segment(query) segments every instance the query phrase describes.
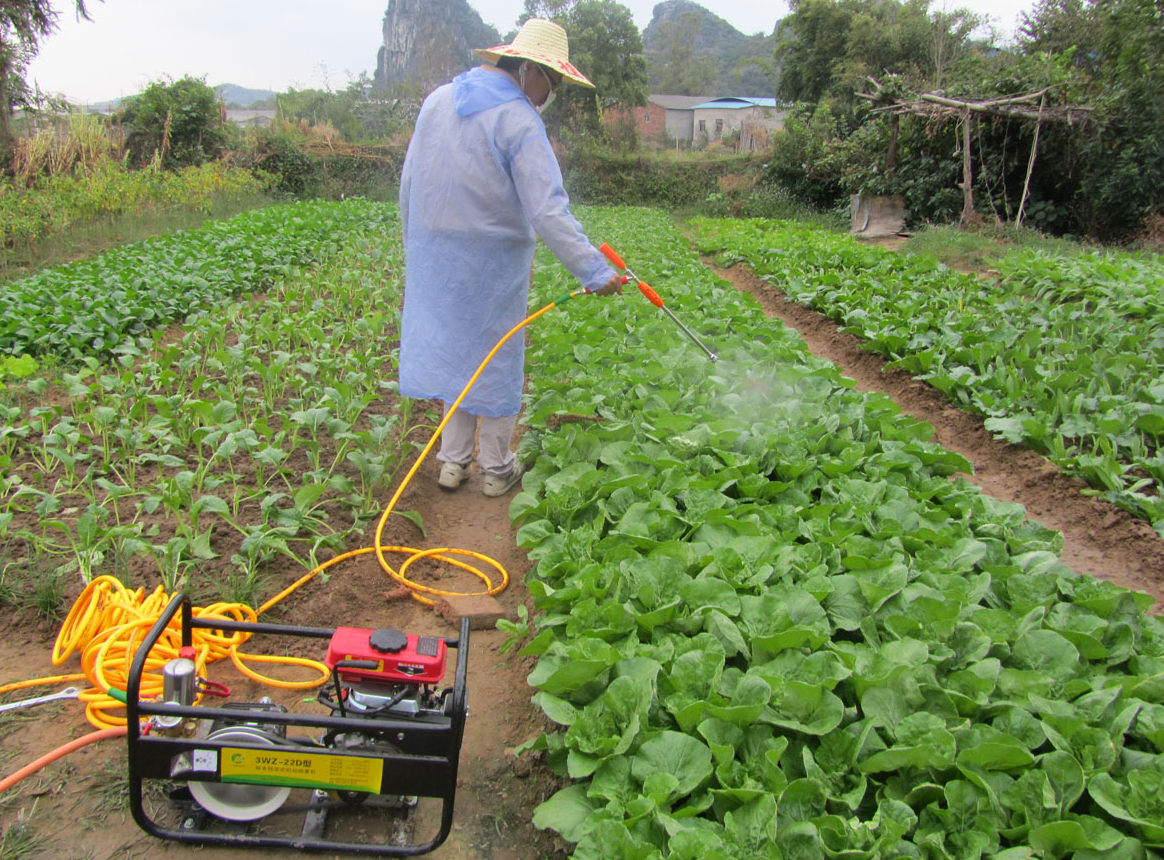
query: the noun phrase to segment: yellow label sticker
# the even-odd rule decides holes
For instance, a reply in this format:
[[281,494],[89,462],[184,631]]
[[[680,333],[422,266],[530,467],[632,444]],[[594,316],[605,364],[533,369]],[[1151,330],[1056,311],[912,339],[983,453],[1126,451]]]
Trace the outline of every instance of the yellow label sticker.
[[379,793],[382,782],[383,763],[381,759],[294,751],[245,749],[224,747],[221,751],[221,782],[228,783],[269,784],[282,786],[353,790]]

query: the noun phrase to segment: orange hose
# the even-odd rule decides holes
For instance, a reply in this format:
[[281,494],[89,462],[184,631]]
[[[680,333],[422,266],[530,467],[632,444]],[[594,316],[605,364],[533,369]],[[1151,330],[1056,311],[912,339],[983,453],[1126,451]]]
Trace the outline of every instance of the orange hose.
[[0,794],[4,791],[58,759],[76,750],[92,743],[111,738],[124,736],[127,731],[126,726],[121,726],[92,732],[63,745],[31,762],[0,781]]

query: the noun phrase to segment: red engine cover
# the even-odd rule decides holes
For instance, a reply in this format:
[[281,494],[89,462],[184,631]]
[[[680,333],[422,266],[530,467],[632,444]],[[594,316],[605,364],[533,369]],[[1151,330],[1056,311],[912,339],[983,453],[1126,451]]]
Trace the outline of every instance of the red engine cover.
[[342,679],[350,682],[362,679],[384,682],[415,684],[437,684],[443,678],[448,647],[442,637],[423,637],[385,628],[375,630],[342,627],[337,628],[330,641],[326,662],[333,669],[340,660],[361,660],[378,662],[378,669],[361,669],[344,667],[339,670]]

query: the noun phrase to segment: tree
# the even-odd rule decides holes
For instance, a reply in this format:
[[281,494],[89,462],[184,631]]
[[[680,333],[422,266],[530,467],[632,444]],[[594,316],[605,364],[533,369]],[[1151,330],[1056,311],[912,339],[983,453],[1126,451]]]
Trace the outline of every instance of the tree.
[[203,164],[219,157],[228,140],[224,111],[215,92],[201,79],[186,77],[172,83],[154,82],[141,94],[125,101],[123,120],[131,128],[126,143],[134,162],[146,164],[157,152],[165,168]]
[[850,24],[858,6],[854,0],[791,0],[790,7],[793,13],[781,20],[777,30],[775,61],[779,69],[778,94],[781,101],[817,103],[831,87],[836,68],[846,53]]
[[1093,5],[1085,0],[1039,0],[1030,13],[1023,13],[1018,33],[1019,43],[1025,53],[1044,52],[1054,54],[1064,54],[1071,50],[1074,63],[1079,67],[1094,72],[1098,69],[1100,30],[1099,22]]
[[355,142],[361,134],[360,121],[354,111],[355,93],[351,88],[339,93],[316,89],[296,90],[292,88],[276,96],[277,108],[282,118],[302,120],[313,126],[328,124],[337,130],[345,140]]
[[406,84],[390,88],[374,87],[374,83],[366,74],[362,74],[341,91],[312,89],[304,90],[291,89],[271,97],[269,107],[277,110],[282,120],[300,120],[312,126],[329,125],[337,131],[345,142],[354,143],[388,139],[394,135],[410,131],[422,100],[420,93],[408,93]]
[[774,57],[750,56],[738,61],[735,70],[741,77],[745,71],[751,68],[758,69],[765,80],[766,87],[765,94],[770,93],[778,100],[779,80],[780,70]]
[[1094,214],[1093,231],[1108,237],[1125,235],[1141,228],[1148,217],[1164,212],[1164,107],[1160,95],[1164,88],[1164,10],[1156,0],[1095,0],[1094,11],[1099,28],[1097,81],[1100,85],[1097,118],[1102,125],[1082,187]]
[[917,89],[938,86],[951,65],[970,53],[969,35],[981,22],[981,17],[961,8],[952,12],[930,12],[928,0],[792,0],[793,13],[781,22],[774,56],[780,69],[778,92],[782,100],[816,102],[827,96],[851,107],[854,90],[863,87],[868,76],[899,75]]
[[929,28],[929,41],[931,65],[929,69],[930,85],[935,88],[941,87],[946,73],[949,68],[966,57],[970,51],[970,34],[985,22],[985,18],[961,7],[951,12],[942,11],[929,13],[933,25]]
[[563,25],[575,4],[575,0],[525,0],[523,10],[517,22],[519,28],[527,19],[538,18],[554,21]]
[[629,9],[614,0],[578,0],[571,8],[563,24],[568,36],[571,62],[595,83],[595,90],[574,86],[562,86],[555,101],[546,114],[547,125],[552,128],[564,125],[581,134],[590,135],[600,133],[600,110],[616,106],[626,108],[646,105],[648,92],[646,68],[641,37]]
[[[6,166],[10,160],[13,146],[12,115],[14,108],[30,102],[30,94],[25,78],[26,66],[38,52],[42,40],[56,29],[58,15],[48,0],[1,0],[0,5],[0,157]],[[77,16],[89,20],[85,0],[74,0]]]

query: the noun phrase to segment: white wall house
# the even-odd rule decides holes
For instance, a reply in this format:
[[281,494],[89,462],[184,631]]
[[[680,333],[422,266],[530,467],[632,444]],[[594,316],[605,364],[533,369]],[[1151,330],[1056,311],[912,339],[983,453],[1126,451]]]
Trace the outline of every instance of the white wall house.
[[226,119],[231,122],[243,127],[251,127],[264,128],[269,127],[277,115],[277,111],[273,109],[245,109],[227,108],[226,113]]
[[665,109],[665,119],[666,135],[670,139],[686,142],[692,140],[693,128],[693,108],[697,105],[708,101],[708,96],[652,95],[648,98],[651,104],[660,106]]
[[[651,94],[647,106],[630,109],[641,140],[654,146],[699,147],[720,139],[734,131],[740,131],[734,147],[738,151],[751,151],[766,148],[771,141],[771,136],[782,129],[788,111],[778,109],[774,98],[692,96]],[[627,112],[612,107],[604,117],[611,122],[625,121]]]
[[719,139],[736,130],[740,131],[740,150],[749,150],[761,148],[767,144],[770,135],[781,131],[788,111],[778,110],[775,98],[735,97],[722,97],[693,106],[692,112],[692,145],[697,146]]

